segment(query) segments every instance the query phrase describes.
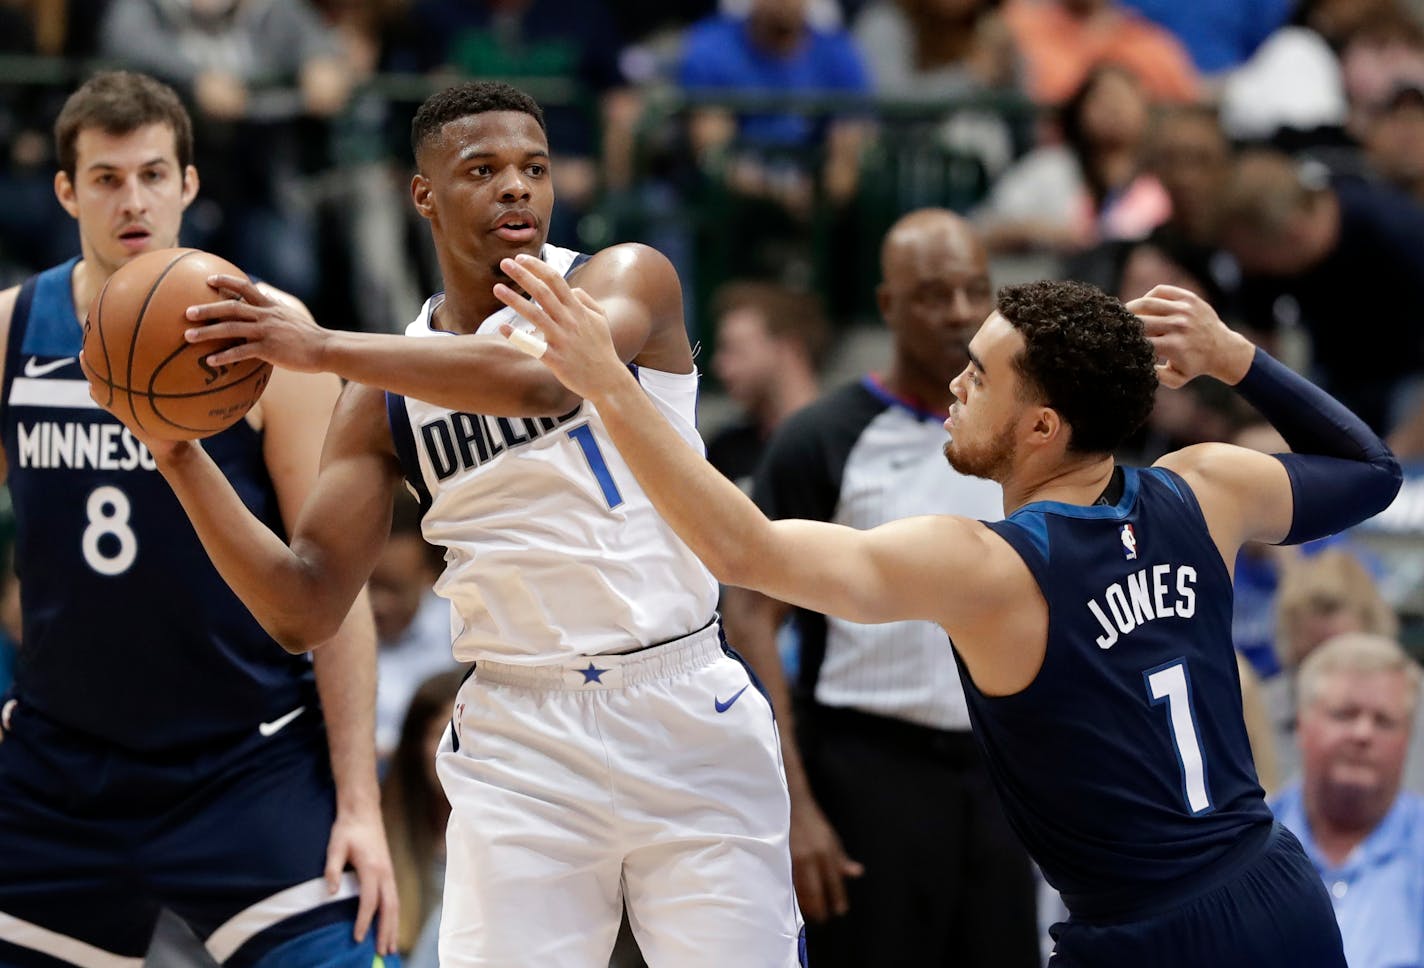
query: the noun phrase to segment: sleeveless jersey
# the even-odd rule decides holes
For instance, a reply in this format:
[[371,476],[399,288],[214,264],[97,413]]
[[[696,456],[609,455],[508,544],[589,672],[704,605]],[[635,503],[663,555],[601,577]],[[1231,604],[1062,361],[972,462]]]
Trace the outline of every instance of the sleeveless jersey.
[[[139,751],[169,750],[236,733],[315,701],[310,662],[305,656],[290,656],[270,638],[220,577],[152,457],[118,420],[92,401],[77,358],[83,338],[70,287],[76,259],[27,279],[18,296],[6,348],[0,417],[17,529],[15,551],[22,596],[23,634],[15,691],[23,703],[64,725]],[[263,460],[261,435],[244,421],[202,443],[250,509],[280,535],[282,530],[276,497]]]
[[960,664],[972,721],[1009,817],[1032,856],[1074,913],[1099,915],[1135,909],[1225,859],[1242,839],[1273,822],[1256,777],[1243,719],[1240,685],[1231,635],[1232,583],[1194,495],[1182,478],[1168,470],[1124,468],[1124,492],[1116,505],[1083,507],[1053,502],[1031,503],[990,527],[1008,542],[1028,565],[1048,605],[1048,643],[1042,667],[1029,687],[1009,697],[986,697]]
[[[595,408],[586,401],[561,417],[507,418],[454,411],[390,393],[386,400],[396,447],[408,484],[422,504],[425,539],[446,549],[446,567],[434,589],[451,602],[454,655],[459,661],[552,662],[575,656],[624,652],[676,638],[705,626],[713,617],[718,588],[710,573],[660,517],[613,446]],[[698,376],[634,368],[635,375],[664,418],[701,454],[704,447],[694,424]],[[411,338],[466,338],[431,328],[431,315],[444,296],[436,294],[406,331]],[[566,275],[588,259],[569,250],[546,245],[540,257]],[[500,322],[528,325],[506,307],[483,321],[476,335],[497,334]]]

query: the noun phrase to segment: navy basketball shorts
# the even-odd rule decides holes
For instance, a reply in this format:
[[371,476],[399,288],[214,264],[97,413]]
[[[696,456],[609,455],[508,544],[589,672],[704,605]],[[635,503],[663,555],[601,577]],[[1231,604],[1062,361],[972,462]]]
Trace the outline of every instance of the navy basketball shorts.
[[1049,929],[1057,945],[1048,968],[1224,968],[1347,968],[1340,934],[1327,891],[1296,838],[1278,823],[1269,834],[1263,850],[1217,885],[1152,914],[1113,924],[1072,918]]
[[0,967],[23,968],[77,965],[87,968],[140,968],[161,907],[185,919],[217,962],[239,968],[371,968],[382,964],[374,950],[374,930],[359,945],[352,938],[358,891],[355,876],[348,871],[337,894],[329,893],[322,875],[336,801],[323,728],[316,710],[307,710],[284,724],[192,753],[141,755],[107,745],[54,723],[20,701],[10,706],[0,741]]

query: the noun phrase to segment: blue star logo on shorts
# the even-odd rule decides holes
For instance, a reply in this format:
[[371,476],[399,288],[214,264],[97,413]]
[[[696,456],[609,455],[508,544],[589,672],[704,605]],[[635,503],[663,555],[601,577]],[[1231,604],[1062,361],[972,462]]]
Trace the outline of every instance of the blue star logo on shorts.
[[601,683],[601,675],[609,670],[605,668],[598,668],[590,661],[589,665],[585,669],[578,670],[584,677],[584,684],[595,682]]

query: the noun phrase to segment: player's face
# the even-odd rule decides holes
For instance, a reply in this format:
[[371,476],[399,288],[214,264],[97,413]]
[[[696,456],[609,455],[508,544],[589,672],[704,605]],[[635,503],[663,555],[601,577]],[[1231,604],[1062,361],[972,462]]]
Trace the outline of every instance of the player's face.
[[185,169],[178,163],[175,134],[170,126],[156,122],[119,136],[94,127],[81,130],[76,138],[76,164],[73,179],[65,171],[56,174],[55,191],[63,207],[78,221],[84,259],[96,262],[110,272],[140,253],[177,245],[183,212],[196,195],[198,184],[196,170],[190,165]]
[[772,385],[778,377],[776,345],[760,313],[748,306],[730,311],[718,323],[716,349],[712,362],[713,370],[729,396],[743,408],[752,409],[768,396]]
[[1403,675],[1399,673],[1338,671],[1321,678],[1318,693],[1301,712],[1299,735],[1305,777],[1318,796],[1329,798],[1338,806],[1386,807],[1393,799],[1400,785],[1412,722],[1408,685]]
[[422,206],[420,176],[416,183],[417,204],[431,220],[437,242],[458,261],[470,261],[503,275],[498,269],[500,260],[522,253],[537,254],[545,241],[554,199],[546,135],[532,116],[518,111],[494,111],[457,119],[445,125],[438,140],[422,153],[422,173],[428,188],[425,202]]
[[993,308],[993,294],[986,254],[977,246],[964,245],[956,236],[938,235],[904,247],[886,264],[884,279],[878,294],[881,311],[895,338],[897,355],[902,364],[921,372],[927,381],[943,386],[967,365],[967,344]]
[[944,426],[951,436],[944,448],[945,457],[954,468],[961,473],[1001,482],[1006,479],[1017,457],[1016,428],[1024,409],[1019,392],[1019,379],[1013,367],[1013,358],[1023,348],[1022,336],[996,312],[988,318],[969,344],[967,365],[951,384],[954,400]]

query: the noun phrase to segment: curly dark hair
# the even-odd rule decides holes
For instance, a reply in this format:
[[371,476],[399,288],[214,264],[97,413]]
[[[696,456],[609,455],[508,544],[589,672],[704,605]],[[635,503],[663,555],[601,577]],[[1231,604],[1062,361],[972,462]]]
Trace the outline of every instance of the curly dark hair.
[[1119,300],[1090,285],[1077,282],[1045,281],[1002,287],[997,300],[998,312],[1024,336],[1025,348],[1013,361],[1027,395],[1057,410],[1071,429],[1068,451],[1079,453],[1111,453],[1145,422],[1150,413],[1158,382],[1155,367],[1156,355],[1140,319],[1128,311]]
[[464,117],[489,112],[513,111],[525,113],[533,117],[547,135],[547,129],[542,109],[530,95],[508,84],[494,81],[470,81],[447,88],[428,97],[417,111],[412,121],[411,140],[413,154],[418,156],[422,146],[438,135],[445,124]]

